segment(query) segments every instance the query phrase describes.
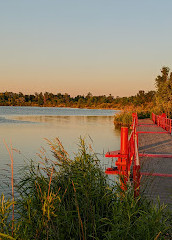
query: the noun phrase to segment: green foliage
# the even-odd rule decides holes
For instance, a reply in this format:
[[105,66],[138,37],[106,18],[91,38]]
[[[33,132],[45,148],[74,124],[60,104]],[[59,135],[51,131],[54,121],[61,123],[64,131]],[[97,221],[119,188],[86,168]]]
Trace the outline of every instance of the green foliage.
[[115,115],[114,118],[114,124],[117,126],[129,126],[127,127],[131,126],[132,122],[132,112],[127,112],[123,111],[125,112],[121,112]]
[[137,112],[138,118],[141,119],[150,118],[151,116],[151,111],[138,109],[133,109],[133,111],[123,111],[119,113],[114,116],[114,122],[115,126],[119,127],[124,126],[130,127],[132,124],[132,114],[133,112]]
[[[134,239],[138,240],[147,239],[163,239],[169,230],[168,215],[164,218],[165,211],[163,206],[154,206],[143,197],[135,199],[132,187],[129,185],[127,191],[123,192],[117,182],[113,185],[109,186],[108,179],[101,167],[99,161],[91,148],[86,147],[84,140],[81,139],[78,152],[72,161],[58,139],[53,142],[49,142],[54,158],[49,160],[45,155],[41,156],[41,164],[36,165],[31,162],[30,166],[24,170],[17,189],[19,196],[15,205],[15,210],[16,214],[15,219],[14,239],[61,239],[104,239],[102,240],[119,239],[127,240]],[[13,239],[11,236],[11,228],[10,221],[5,220],[2,225],[0,237],[3,239]],[[7,219],[6,216],[10,217],[10,207],[12,203],[8,201],[4,204],[4,198],[2,197],[0,208],[2,219]]]
[[126,240],[134,239],[138,240],[147,239],[155,239],[159,235],[160,235],[158,239],[163,239],[161,229],[168,229],[167,224],[165,219],[162,214],[164,210],[164,206],[152,206],[150,202],[149,202],[144,198],[139,197],[138,199],[134,199],[132,190],[128,187],[128,191],[124,193],[123,198],[112,206],[113,215],[113,219],[104,219],[104,223],[111,226],[109,232],[105,233],[105,239],[111,240],[115,238],[121,240],[121,239]]
[[[100,167],[95,155],[90,155],[87,151],[83,140],[81,140],[80,150],[73,161],[70,160],[59,142],[58,141],[59,146],[55,143],[50,143],[56,160],[50,166],[46,167],[41,171],[40,167],[35,168],[32,164],[27,175],[26,174],[20,183],[19,187],[21,198],[19,203],[18,201],[18,209],[21,219],[20,232],[24,232],[22,238],[29,239],[45,239],[48,234],[51,239],[79,239],[84,236],[87,239],[92,239],[93,236],[99,239],[106,228],[101,226],[100,218],[105,218],[110,214],[109,207],[112,200],[112,191],[108,189],[106,177]],[[48,198],[48,193],[50,178],[44,176],[49,176],[53,168],[53,172],[50,191]]]
[[11,239],[9,235],[11,235],[12,231],[11,233],[12,221],[8,220],[10,219],[11,212],[12,214],[12,209],[13,201],[9,200],[10,199],[6,200],[5,199],[5,198],[3,194],[2,193],[0,200],[0,237],[4,237],[8,239],[8,238]]
[[68,93],[63,94],[59,93],[55,94],[47,92],[43,93],[42,92],[29,95],[25,95],[21,93],[6,92],[0,93],[0,106],[41,106],[48,107],[52,106],[61,107],[66,107],[89,108],[109,108],[122,109],[128,106],[136,107],[141,106],[145,107],[150,104],[152,104],[153,98],[154,100],[155,91],[151,91],[147,92],[140,90],[135,96],[125,97],[118,97],[114,98],[110,93],[109,96],[102,95],[100,96],[94,96],[89,92],[86,96],[82,95],[78,95],[75,97],[71,97]]
[[156,107],[155,111],[159,114],[165,112],[168,117],[172,117],[172,71],[170,74],[170,69],[167,67],[163,67],[161,71],[162,74],[158,76],[157,77],[155,80],[156,90],[157,88],[156,97]]
[[149,111],[138,111],[137,113],[138,119],[143,119],[152,117],[151,116],[151,112]]

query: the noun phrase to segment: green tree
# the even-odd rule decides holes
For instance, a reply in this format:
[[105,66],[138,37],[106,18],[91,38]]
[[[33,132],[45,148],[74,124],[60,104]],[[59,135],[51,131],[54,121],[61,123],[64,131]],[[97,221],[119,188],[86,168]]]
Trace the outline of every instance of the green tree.
[[171,111],[172,105],[172,73],[168,73],[170,72],[170,69],[167,67],[162,67],[161,74],[162,75],[157,76],[157,78],[155,80],[155,85],[157,90],[156,95],[156,104],[158,109],[160,113],[163,112],[165,112],[169,118],[172,114],[172,109]]
[[38,96],[38,105],[41,106],[44,104],[44,97],[42,93],[42,91]]

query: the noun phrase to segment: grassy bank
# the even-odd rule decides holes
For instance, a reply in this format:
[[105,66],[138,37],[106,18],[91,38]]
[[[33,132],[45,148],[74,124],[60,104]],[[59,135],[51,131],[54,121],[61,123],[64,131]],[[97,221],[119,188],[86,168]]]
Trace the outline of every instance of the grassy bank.
[[128,111],[123,111],[119,113],[114,116],[114,122],[115,126],[119,127],[124,126],[130,127],[132,123],[132,114],[133,112],[137,112],[138,117],[139,119],[150,118],[151,112],[146,110],[135,110],[131,111],[132,110]]
[[[31,162],[28,167],[21,171],[21,177],[16,187],[16,191],[18,195],[14,202],[9,200],[5,200],[3,194],[0,203],[0,238],[5,239],[58,239],[62,240],[69,239],[98,239],[110,240],[113,239],[127,240],[134,239],[140,240],[147,239],[168,239],[169,229],[169,216],[166,212],[164,206],[154,206],[143,197],[135,198],[131,187],[129,185],[126,192],[121,192],[120,187],[116,184],[110,186],[106,175],[101,167],[96,155],[92,152],[91,148],[87,148],[83,139],[81,139],[78,152],[72,161],[57,138],[54,142],[49,142],[53,156],[48,158],[44,152],[38,164]],[[14,204],[15,216],[14,221],[11,220],[12,210]]]

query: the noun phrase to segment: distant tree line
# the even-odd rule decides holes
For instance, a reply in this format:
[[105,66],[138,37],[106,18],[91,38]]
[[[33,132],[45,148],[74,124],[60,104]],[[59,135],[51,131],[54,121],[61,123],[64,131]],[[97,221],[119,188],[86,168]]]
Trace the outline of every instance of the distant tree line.
[[72,98],[68,93],[63,94],[59,93],[55,94],[47,92],[43,93],[42,92],[28,95],[24,95],[23,93],[3,92],[0,93],[0,106],[33,106],[56,107],[67,107],[90,108],[116,108],[135,107],[140,106],[144,107],[148,106],[154,102],[155,96],[155,91],[150,91],[146,92],[141,89],[135,96],[125,97],[118,97],[114,98],[110,93],[109,96],[102,95],[100,96],[94,96],[89,92],[86,96],[82,95],[78,95]]

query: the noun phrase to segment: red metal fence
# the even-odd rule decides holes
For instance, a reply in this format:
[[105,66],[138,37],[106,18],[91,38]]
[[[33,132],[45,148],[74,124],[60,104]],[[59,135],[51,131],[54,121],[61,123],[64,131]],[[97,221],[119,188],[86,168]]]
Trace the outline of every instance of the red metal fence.
[[167,118],[165,113],[164,113],[161,115],[155,115],[153,112],[152,114],[152,121],[156,124],[161,127],[165,130],[171,134],[172,123],[172,119]]
[[126,189],[126,184],[132,174],[133,176],[133,181],[135,196],[139,196],[140,182],[140,165],[138,149],[138,136],[136,133],[136,127],[138,124],[138,120],[137,113],[133,113],[132,116],[133,119],[132,124],[132,130],[130,135],[128,139],[128,128],[126,127],[122,127],[121,130],[121,146],[120,150],[116,151],[108,152],[105,155],[105,157],[116,157],[118,158],[115,164],[117,166],[115,167],[106,169],[105,173],[108,174],[118,174],[120,177],[121,185],[122,189]]
[[[140,190],[140,183],[141,175],[153,176],[172,177],[172,174],[150,173],[140,173],[140,162],[139,157],[155,157],[168,158],[172,158],[172,154],[164,154],[140,153],[139,155],[138,148],[138,134],[144,133],[159,134],[170,133],[171,135],[172,129],[172,119],[168,119],[165,114],[160,115],[156,115],[152,112],[152,120],[154,124],[144,124],[138,125],[138,120],[137,113],[132,113],[132,130],[130,135],[128,138],[128,127],[121,127],[121,146],[119,151],[106,152],[105,157],[113,158],[114,157],[118,158],[115,164],[115,167],[107,168],[105,172],[107,174],[118,174],[120,177],[121,187],[124,191],[126,189],[127,181],[132,178],[133,180],[134,194],[136,198],[139,194]],[[162,127],[165,131],[136,131],[136,126],[144,126],[155,127],[155,123],[157,126]]]

